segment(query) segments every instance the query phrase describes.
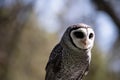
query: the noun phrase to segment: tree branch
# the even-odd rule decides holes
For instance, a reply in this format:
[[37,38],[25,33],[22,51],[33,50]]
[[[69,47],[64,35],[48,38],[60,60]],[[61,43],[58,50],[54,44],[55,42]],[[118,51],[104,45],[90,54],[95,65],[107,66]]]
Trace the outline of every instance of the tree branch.
[[113,20],[115,24],[116,24],[119,31],[120,33],[120,19],[119,19],[111,5],[112,4],[110,4],[104,0],[92,0],[93,2],[94,3],[95,3],[98,9],[98,10],[102,10],[105,11],[109,16],[110,14],[110,16]]

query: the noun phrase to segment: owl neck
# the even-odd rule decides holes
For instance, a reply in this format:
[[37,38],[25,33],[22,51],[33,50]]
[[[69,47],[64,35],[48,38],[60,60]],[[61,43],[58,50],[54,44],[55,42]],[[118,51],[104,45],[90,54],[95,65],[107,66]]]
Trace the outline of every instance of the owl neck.
[[69,37],[67,40],[63,38],[60,43],[61,46],[63,47],[64,51],[63,55],[65,55],[65,57],[69,59],[70,56],[72,59],[70,59],[77,62],[78,60],[78,62],[83,60],[88,61],[89,57],[91,60],[91,49],[83,49],[77,48],[74,46],[73,45],[70,41]]
[[76,61],[77,59],[79,63],[79,60],[83,59],[84,60],[88,60],[88,58],[91,59],[91,50],[78,49],[74,49],[65,45],[62,46],[64,50],[62,51],[64,51],[63,55],[65,55],[67,59],[67,56],[69,58],[70,57],[74,60]]

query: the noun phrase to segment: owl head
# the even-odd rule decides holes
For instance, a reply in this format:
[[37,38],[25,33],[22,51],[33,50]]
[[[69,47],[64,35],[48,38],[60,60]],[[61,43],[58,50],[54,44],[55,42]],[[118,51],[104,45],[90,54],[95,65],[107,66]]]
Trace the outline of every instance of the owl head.
[[87,24],[80,23],[80,24],[69,26],[71,27],[68,27],[63,36],[61,41],[65,44],[63,45],[70,47],[68,48],[77,49],[85,49],[83,50],[91,49],[93,47],[95,36],[95,34],[93,30],[90,26],[86,25]]

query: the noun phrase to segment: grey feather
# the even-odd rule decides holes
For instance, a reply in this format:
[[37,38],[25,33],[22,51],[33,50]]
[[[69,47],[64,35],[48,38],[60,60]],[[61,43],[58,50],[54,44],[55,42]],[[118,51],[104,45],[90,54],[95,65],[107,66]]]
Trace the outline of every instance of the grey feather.
[[68,27],[63,36],[60,42],[55,47],[52,51],[50,55],[49,60],[46,67],[46,73],[45,80],[81,80],[85,74],[89,67],[89,57],[88,53],[91,53],[91,49],[92,47],[89,49],[82,49],[76,46],[72,40],[70,35],[71,31],[78,29],[82,27],[83,28],[88,26],[85,25],[75,25]]

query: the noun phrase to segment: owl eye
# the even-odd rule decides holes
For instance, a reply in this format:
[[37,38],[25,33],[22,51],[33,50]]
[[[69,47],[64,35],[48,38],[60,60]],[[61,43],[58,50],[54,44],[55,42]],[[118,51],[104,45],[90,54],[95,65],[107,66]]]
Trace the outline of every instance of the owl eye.
[[83,39],[85,37],[84,33],[80,31],[76,31],[75,33],[74,31],[74,36],[77,38]]
[[93,33],[90,33],[89,35],[89,39],[92,39],[93,37]]

